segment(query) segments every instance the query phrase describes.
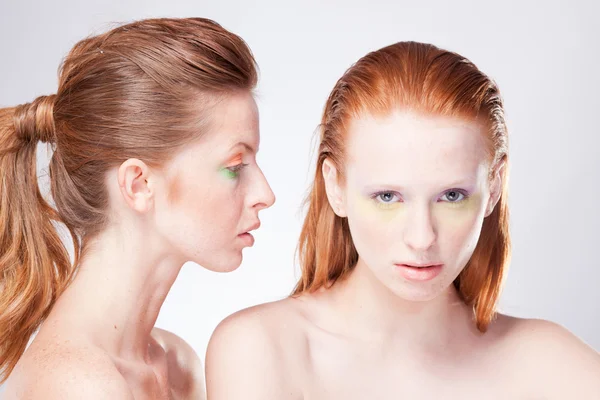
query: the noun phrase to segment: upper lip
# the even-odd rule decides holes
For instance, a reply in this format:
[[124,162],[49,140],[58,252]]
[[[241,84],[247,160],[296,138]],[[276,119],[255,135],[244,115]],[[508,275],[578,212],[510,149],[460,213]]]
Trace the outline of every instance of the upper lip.
[[241,233],[246,233],[250,231],[255,230],[259,228],[261,224],[260,221],[258,221],[252,225],[246,230]]
[[420,268],[434,266],[442,265],[444,263],[438,262],[405,262],[401,263],[396,263],[396,265],[405,265],[407,266]]

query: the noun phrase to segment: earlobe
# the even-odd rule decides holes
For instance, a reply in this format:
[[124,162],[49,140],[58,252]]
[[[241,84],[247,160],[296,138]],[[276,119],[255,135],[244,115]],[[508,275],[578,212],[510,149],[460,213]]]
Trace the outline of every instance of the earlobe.
[[325,187],[329,203],[335,214],[343,218],[346,217],[346,213],[342,189],[339,184],[337,170],[333,163],[328,159],[323,161],[322,172],[325,184]]
[[137,159],[128,159],[118,168],[118,180],[121,194],[125,202],[129,207],[138,212],[144,213],[152,208],[154,194],[152,188],[152,181],[150,178],[150,169],[145,163]]

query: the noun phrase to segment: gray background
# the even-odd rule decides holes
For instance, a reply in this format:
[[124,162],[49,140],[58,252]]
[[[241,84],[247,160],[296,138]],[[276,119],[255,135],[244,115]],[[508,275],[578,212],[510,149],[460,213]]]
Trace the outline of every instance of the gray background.
[[[367,52],[403,39],[430,42],[467,56],[499,83],[505,99],[510,135],[511,158],[510,201],[514,246],[513,259],[501,303],[501,310],[512,315],[548,319],[560,323],[600,351],[600,265],[598,247],[600,161],[597,116],[600,108],[598,64],[600,52],[600,28],[593,22],[599,7],[591,1],[548,2],[536,6],[533,2],[433,1],[307,1],[297,2],[230,0],[197,1],[185,0],[155,1],[12,1],[2,0],[0,10],[0,107],[31,101],[38,95],[56,93],[58,64],[75,42],[92,33],[105,31],[116,23],[157,16],[199,16],[211,18],[243,37],[254,51],[262,72],[259,88],[262,139],[259,161],[278,199],[274,207],[262,213],[263,226],[257,231],[255,247],[245,250],[242,268],[230,274],[217,275],[190,263],[184,267],[161,312],[157,325],[175,332],[189,342],[203,358],[208,338],[218,322],[235,310],[288,295],[298,275],[293,256],[301,224],[300,204],[310,180],[313,150],[312,136],[328,93],[347,67]],[[40,150],[41,169],[47,165],[46,151]]]

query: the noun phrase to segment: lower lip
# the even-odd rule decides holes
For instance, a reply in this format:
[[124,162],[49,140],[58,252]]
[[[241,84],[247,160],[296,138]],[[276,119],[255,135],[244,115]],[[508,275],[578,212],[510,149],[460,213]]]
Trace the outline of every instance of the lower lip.
[[426,281],[434,279],[435,277],[439,275],[442,269],[442,265],[438,265],[427,267],[414,267],[401,264],[396,264],[397,269],[403,277],[408,280],[415,281]]
[[249,233],[244,233],[237,236],[242,239],[247,246],[253,246],[254,242],[254,237]]

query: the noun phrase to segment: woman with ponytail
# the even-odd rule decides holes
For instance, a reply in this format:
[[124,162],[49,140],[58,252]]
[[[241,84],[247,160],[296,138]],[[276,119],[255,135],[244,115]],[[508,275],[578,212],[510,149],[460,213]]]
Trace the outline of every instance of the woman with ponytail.
[[[274,203],[274,196],[254,158],[259,142],[257,109],[252,94],[258,78],[254,59],[244,40],[212,21],[200,18],[142,20],[78,42],[61,65],[58,93],[16,107],[0,109],[0,382],[8,378],[4,399],[129,399],[204,398],[203,377],[198,357],[184,341],[171,333],[153,328],[160,309],[184,262],[193,261],[213,271],[228,272],[240,266],[243,248],[254,244],[249,232],[259,226],[258,212]],[[36,148],[39,142],[51,144],[52,155],[49,167],[51,197],[41,194],[36,173]]]
[[509,153],[503,102],[497,85],[464,56],[423,43],[399,42],[366,55],[348,69],[337,82],[326,103],[320,127],[320,140],[314,182],[306,202],[308,207],[298,246],[301,276],[290,298],[241,311],[220,323],[211,339],[206,358],[207,392],[211,400],[332,399],[600,399],[600,355],[565,329],[548,321],[513,318],[495,311],[510,257],[507,188]]

